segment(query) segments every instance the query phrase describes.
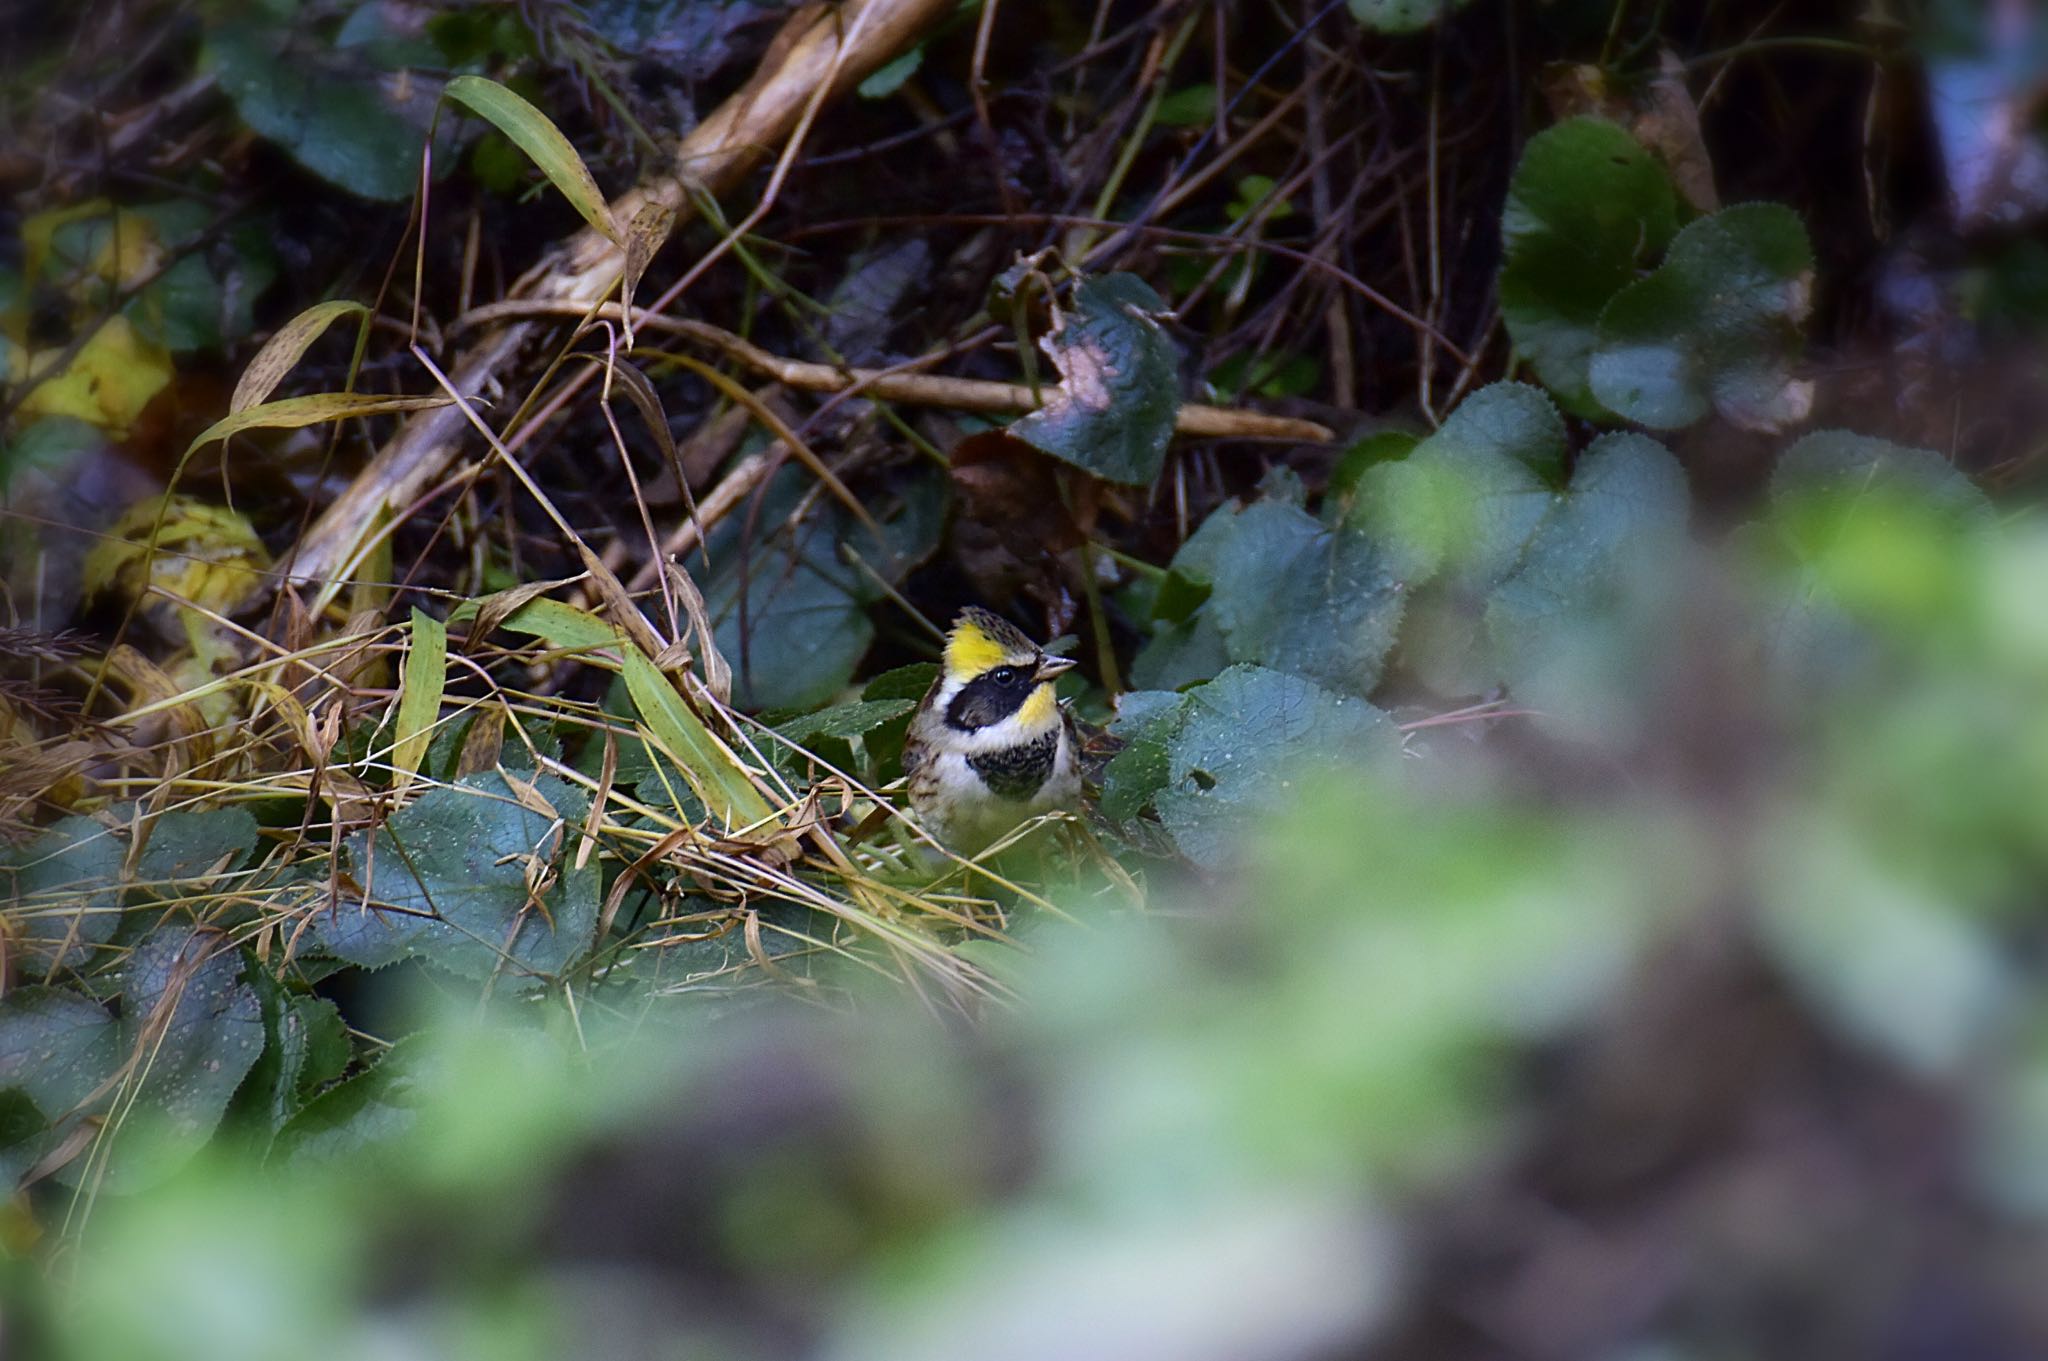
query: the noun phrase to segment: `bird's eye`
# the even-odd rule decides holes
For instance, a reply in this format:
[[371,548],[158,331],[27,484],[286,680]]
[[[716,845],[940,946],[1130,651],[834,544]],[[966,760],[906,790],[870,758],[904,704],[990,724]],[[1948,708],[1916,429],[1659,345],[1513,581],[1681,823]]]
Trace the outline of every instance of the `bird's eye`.
[[995,668],[988,673],[990,680],[1001,686],[1007,686],[1015,683],[1018,679],[1020,674],[1019,669],[1013,666],[1003,665]]

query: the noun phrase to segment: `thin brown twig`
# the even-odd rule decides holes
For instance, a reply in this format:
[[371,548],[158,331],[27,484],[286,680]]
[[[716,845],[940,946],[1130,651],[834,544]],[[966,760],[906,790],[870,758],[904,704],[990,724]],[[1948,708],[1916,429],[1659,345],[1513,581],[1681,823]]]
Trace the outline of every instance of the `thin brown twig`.
[[[1027,412],[1040,406],[1027,385],[922,373],[848,369],[775,355],[730,332],[706,323],[636,311],[634,327],[677,335],[707,344],[788,386],[799,390],[835,393],[857,386],[878,399],[989,412]],[[1176,421],[1176,432],[1192,437],[1305,443],[1331,441],[1335,433],[1316,422],[1250,411],[1191,403],[1181,406]],[[586,315],[589,309],[573,303],[536,299],[517,299],[481,306],[454,324],[458,328],[513,318]],[[621,320],[619,304],[606,302],[594,314],[600,319]]]

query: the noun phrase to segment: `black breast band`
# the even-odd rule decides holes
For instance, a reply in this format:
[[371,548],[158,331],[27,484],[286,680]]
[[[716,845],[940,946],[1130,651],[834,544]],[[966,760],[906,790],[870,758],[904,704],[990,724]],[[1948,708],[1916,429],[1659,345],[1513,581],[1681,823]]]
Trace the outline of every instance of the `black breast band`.
[[1038,738],[1006,749],[969,756],[969,764],[995,794],[1003,798],[1022,801],[1037,793],[1052,772],[1057,755],[1061,729],[1056,726]]

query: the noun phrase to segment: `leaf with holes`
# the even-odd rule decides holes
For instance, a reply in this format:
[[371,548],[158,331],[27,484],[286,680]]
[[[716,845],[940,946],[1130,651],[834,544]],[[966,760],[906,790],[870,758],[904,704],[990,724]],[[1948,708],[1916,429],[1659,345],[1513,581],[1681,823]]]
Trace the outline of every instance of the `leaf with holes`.
[[1183,717],[1167,743],[1167,775],[1154,800],[1162,821],[1182,853],[1200,865],[1215,869],[1228,861],[1245,832],[1287,799],[1296,779],[1318,767],[1391,767],[1401,757],[1401,734],[1385,713],[1362,699],[1338,694],[1300,677],[1257,666],[1235,666],[1186,696]]
[[1045,405],[1008,426],[1010,432],[1045,452],[1108,481],[1144,486],[1160,475],[1178,411],[1177,352],[1160,323],[1166,305],[1150,287],[1131,274],[1110,274],[1078,284],[1069,307],[1057,311],[1053,328],[1040,344],[1061,375],[1061,384],[1045,393]]

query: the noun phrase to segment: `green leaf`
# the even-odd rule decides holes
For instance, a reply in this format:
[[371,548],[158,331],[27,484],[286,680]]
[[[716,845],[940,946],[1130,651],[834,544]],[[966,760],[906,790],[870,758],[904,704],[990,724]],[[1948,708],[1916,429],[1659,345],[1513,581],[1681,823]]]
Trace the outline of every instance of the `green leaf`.
[[1198,607],[1207,601],[1213,591],[1219,559],[1237,533],[1237,507],[1221,507],[1209,516],[1181,546],[1175,555],[1153,603],[1153,618],[1160,620],[1179,622],[1188,619]]
[[1112,482],[1146,486],[1161,472],[1178,410],[1177,352],[1157,319],[1168,310],[1151,287],[1130,274],[1111,274],[1079,283],[1069,308],[1057,312],[1053,330],[1040,343],[1062,378],[1058,387],[1045,392],[1045,405],[1008,426],[1010,432],[1045,452]]
[[1166,127],[1184,127],[1197,126],[1211,122],[1216,115],[1217,101],[1215,86],[1207,83],[1198,83],[1170,92],[1161,98],[1154,115],[1155,125]]
[[790,517],[803,507],[810,485],[800,469],[790,467],[771,482],[757,521],[777,528],[749,544],[743,517],[732,517],[713,534],[710,555],[717,568],[703,587],[718,649],[733,669],[735,703],[749,709],[809,710],[835,697],[847,684],[875,636],[866,608],[935,547],[944,516],[944,481],[939,476],[923,477],[904,486],[895,513],[883,516],[881,540],[835,505],[814,508],[791,524]]
[[[616,628],[596,615],[563,602],[545,598],[527,600],[510,611],[497,626],[509,631],[539,638],[552,648],[574,651],[625,647]],[[522,587],[474,601],[465,601],[451,612],[447,621],[450,625],[469,621],[488,611],[497,599],[527,589]]]
[[1247,832],[1255,829],[1266,815],[1287,803],[1297,780],[1319,766],[1390,767],[1400,759],[1401,736],[1387,715],[1362,699],[1336,694],[1303,678],[1256,666],[1235,666],[1187,695],[1182,719],[1167,742],[1167,777],[1153,800],[1162,821],[1182,853],[1199,865],[1213,869],[1227,862]]
[[466,777],[453,786],[433,789],[393,815],[373,836],[359,833],[347,842],[347,862],[354,881],[368,889],[368,899],[344,893],[315,919],[311,934],[324,949],[351,962],[375,968],[415,955],[467,978],[498,977],[509,983],[561,974],[590,948],[595,928],[599,870],[595,864],[572,870],[563,862],[588,809],[584,795],[549,775],[536,779],[531,788],[554,809],[555,817],[523,804],[503,773],[492,771]]
[[411,643],[404,665],[395,722],[391,762],[396,774],[394,789],[403,789],[420,767],[438,721],[447,677],[447,642],[445,625],[415,607],[411,613]]
[[[208,928],[166,924],[144,939],[132,952],[123,971],[122,1011],[117,1042],[122,1056],[139,1055],[143,1061],[129,1081],[140,1084],[123,1102],[119,1120],[113,1125],[115,1146],[104,1185],[111,1190],[132,1190],[160,1179],[184,1163],[212,1134],[240,1083],[261,1055],[265,1041],[260,1004],[252,987],[241,981],[242,957],[221,932]],[[93,1165],[82,1159],[68,1164],[59,1177],[77,1185]]]
[[118,1068],[122,1055],[115,1021],[101,1004],[78,993],[62,989],[32,986],[12,989],[0,1001],[0,1087],[21,1090],[49,1120],[57,1121],[85,1101]]
[[1126,744],[1104,767],[1099,808],[1112,823],[1125,823],[1138,816],[1170,777],[1171,763],[1169,747],[1188,711],[1188,696],[1167,691],[1136,690],[1119,696],[1117,716],[1110,729]]
[[1468,0],[1349,0],[1349,9],[1355,19],[1366,28],[1385,33],[1410,33],[1426,28],[1465,4]]
[[258,997],[265,1034],[265,1049],[236,1093],[231,1108],[231,1123],[242,1127],[258,1155],[267,1149],[276,1133],[305,1106],[307,1097],[318,1087],[335,1078],[345,1069],[350,1053],[346,1027],[336,1006],[325,998],[291,992],[253,961],[245,960],[244,976]]
[[1204,608],[1220,630],[1230,659],[1288,671],[1352,693],[1365,694],[1377,683],[1384,659],[1393,647],[1404,607],[1405,586],[1389,572],[1386,559],[1371,538],[1352,529],[1331,530],[1300,508],[1268,499],[1235,514],[1230,539],[1217,556],[1211,597]]
[[0,1086],[0,1187],[13,1189],[50,1148],[52,1132],[48,1121],[30,1098],[20,1088]]
[[1770,656],[1782,679],[1795,691],[1844,676],[1874,642],[1871,626],[1892,629],[1919,649],[1945,625],[1953,601],[1975,593],[1957,574],[1968,571],[1973,556],[1960,550],[1968,535],[1993,523],[1992,505],[1980,490],[1938,454],[1838,429],[1810,434],[1787,450],[1772,478],[1769,516],[1753,542],[1770,546],[1779,601],[1771,627]]
[[5,1129],[0,1134],[0,1183],[10,1190],[24,1174],[68,1135],[85,1113],[77,1109],[113,1076],[123,1060],[117,1024],[101,1004],[70,990],[33,986],[11,989],[0,1001],[0,1111],[5,1117]]
[[497,129],[517,144],[594,229],[616,243],[623,239],[603,195],[576,149],[545,114],[525,99],[499,83],[477,75],[460,75],[449,81],[443,93],[493,124]]
[[108,443],[108,435],[82,420],[67,416],[50,416],[28,423],[8,437],[0,436],[0,493],[6,493],[17,474],[33,469],[47,473],[61,482],[77,464]]
[[279,268],[274,245],[275,225],[262,219],[246,219],[220,231],[211,243],[201,241],[213,226],[214,210],[195,200],[173,200],[134,208],[134,215],[152,224],[159,244],[169,252],[186,251],[122,310],[138,328],[174,352],[219,348],[250,333],[254,325],[254,305],[276,280]]
[[136,861],[136,881],[163,892],[184,882],[232,871],[240,866],[258,841],[258,823],[245,807],[216,808],[175,810],[156,817],[150,825],[147,843]]
[[634,706],[664,752],[680,768],[694,793],[730,831],[768,822],[773,812],[729,749],[712,735],[670,682],[636,647],[624,649],[624,675]]
[[[704,592],[714,623],[714,639],[734,672],[734,702],[748,709],[804,709],[830,698],[844,687],[874,639],[873,625],[861,603],[841,577],[820,570],[812,560],[792,553],[786,544],[769,547],[743,570],[722,568]],[[807,537],[819,531],[802,527],[793,532]]]
[[1683,536],[1690,501],[1684,475],[1672,455],[1648,436],[1616,432],[1597,439],[1583,455],[1568,490],[1531,537],[1515,570],[1502,581],[1488,602],[1486,620],[1504,680],[1530,699],[1529,688],[1567,652],[1624,617],[1630,596],[1652,564],[1669,561]]
[[1618,293],[1601,314],[1599,344],[1590,362],[1590,384],[1596,399],[1619,415],[1656,428],[1683,428],[1713,411],[1742,429],[1775,430],[1804,418],[1812,403],[1812,383],[1792,376],[1810,303],[1813,253],[1798,215],[1778,204],[1746,204],[1692,223],[1678,234],[1658,271]]
[[1770,496],[1777,521],[1803,559],[1817,558],[1842,541],[1856,520],[1888,519],[1902,510],[1961,525],[1988,521],[1992,503],[1976,485],[1939,454],[1843,430],[1823,430],[1805,436],[1785,451],[1771,479]]
[[863,99],[882,99],[894,94],[921,66],[924,56],[924,44],[918,44],[876,69],[858,84],[857,92]]
[[1326,483],[1322,514],[1326,523],[1339,524],[1349,519],[1357,502],[1361,484],[1370,470],[1383,464],[1395,463],[1407,458],[1422,442],[1422,437],[1405,430],[1385,429],[1360,438],[1345,449],[1332,469]]
[[[884,672],[868,682],[861,692],[864,700],[907,700],[915,707],[937,678],[940,668],[933,663],[914,663]],[[906,712],[903,716],[880,725],[863,736],[863,750],[877,779],[882,778],[879,772],[896,767],[913,713]]]
[[12,880],[8,913],[14,941],[37,976],[56,965],[79,965],[89,960],[94,946],[110,940],[120,917],[123,867],[127,852],[126,842],[87,817],[62,818],[35,841],[8,858],[0,883]]
[[869,700],[907,699],[913,701],[920,700],[938,676],[940,669],[936,663],[913,663],[883,672],[867,683],[862,689],[862,699]]
[[346,190],[369,198],[396,201],[411,197],[418,184],[425,123],[403,97],[403,85],[331,52],[279,45],[272,29],[252,24],[230,24],[215,28],[209,35],[202,65],[215,71],[221,88],[253,131],[279,145],[311,171]]
[[1619,126],[1601,119],[1579,116],[1540,133],[1527,144],[1512,180],[1502,221],[1504,260],[1498,284],[1502,315],[1514,343],[1529,358],[1542,382],[1577,412],[1598,413],[1589,384],[1589,362],[1598,341],[1600,316],[1611,298],[1638,279],[1641,269],[1660,256],[1677,229],[1677,200],[1669,175],[1660,162]]
[[283,1163],[339,1160],[385,1143],[413,1129],[427,1096],[416,1061],[420,1056],[417,1039],[401,1040],[369,1067],[317,1095],[280,1130],[272,1150],[272,1162]]
[[896,718],[909,713],[915,708],[915,701],[905,698],[851,701],[833,706],[780,723],[775,730],[792,742],[806,744],[818,738],[848,739],[860,736]]
[[1213,677],[1231,663],[1228,646],[1210,611],[1200,610],[1186,619],[1160,625],[1132,661],[1131,683],[1147,690],[1175,690]]
[[1444,576],[1488,585],[1510,566],[1551,505],[1551,492],[1561,479],[1567,448],[1565,429],[1554,407],[1541,391],[1520,383],[1496,383],[1473,394],[1452,413],[1438,432],[1417,445],[1404,460],[1379,463],[1362,473],[1350,520],[1384,548],[1390,569],[1413,586]]

